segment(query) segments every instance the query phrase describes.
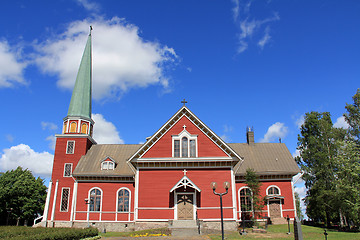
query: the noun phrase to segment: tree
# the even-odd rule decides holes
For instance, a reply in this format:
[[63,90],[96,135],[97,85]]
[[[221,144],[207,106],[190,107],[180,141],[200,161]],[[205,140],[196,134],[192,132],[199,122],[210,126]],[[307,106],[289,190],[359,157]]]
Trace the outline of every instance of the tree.
[[357,90],[356,94],[352,97],[354,103],[352,104],[346,104],[345,109],[346,107],[347,113],[344,114],[345,121],[349,124],[349,134],[351,138],[355,140],[359,145],[360,143],[360,89],[357,89]]
[[246,170],[245,181],[246,185],[251,189],[252,193],[251,200],[253,208],[253,218],[257,218],[260,217],[262,209],[264,208],[264,199],[260,194],[260,189],[262,184],[259,181],[258,177],[253,169],[249,168]]
[[[0,219],[2,219],[2,224],[5,224],[6,219],[9,217],[11,223],[15,219],[30,221],[34,220],[38,215],[42,213],[46,197],[46,186],[44,186],[44,180],[40,178],[35,178],[29,170],[19,167],[15,170],[8,171],[0,176]],[[8,211],[12,208],[12,210],[8,217]]]
[[304,123],[301,127],[301,135],[298,136],[298,149],[300,152],[300,156],[295,159],[304,173],[303,178],[308,189],[305,201],[307,204],[307,215],[312,219],[326,222],[328,226],[334,217],[333,214],[336,210],[335,204],[336,198],[336,189],[334,172],[336,168],[335,159],[337,151],[336,140],[342,138],[345,134],[343,130],[334,128],[331,120],[330,113],[326,112],[321,113],[317,112],[306,113]]

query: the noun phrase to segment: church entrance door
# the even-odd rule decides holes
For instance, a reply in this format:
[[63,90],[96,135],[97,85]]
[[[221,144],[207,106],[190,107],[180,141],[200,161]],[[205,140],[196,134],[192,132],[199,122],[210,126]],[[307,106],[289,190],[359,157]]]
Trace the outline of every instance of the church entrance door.
[[181,193],[177,194],[177,214],[178,220],[193,220],[194,206],[193,200],[194,198],[193,194],[179,194]]
[[269,207],[270,217],[273,218],[281,218],[281,217],[280,200],[279,199],[275,200],[269,200]]

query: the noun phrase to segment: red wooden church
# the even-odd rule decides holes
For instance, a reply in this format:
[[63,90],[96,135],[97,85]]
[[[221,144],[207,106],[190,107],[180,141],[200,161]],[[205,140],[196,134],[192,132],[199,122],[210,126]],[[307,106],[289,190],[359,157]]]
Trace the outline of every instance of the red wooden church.
[[183,220],[189,221],[200,220],[203,228],[219,228],[220,214],[219,197],[213,194],[211,182],[218,182],[218,192],[226,191],[222,186],[225,181],[229,183],[228,193],[223,198],[225,228],[234,230],[243,217],[252,215],[251,191],[244,182],[244,176],[247,168],[254,169],[262,182],[261,193],[266,198],[262,216],[268,216],[273,222],[280,221],[286,217],[294,218],[296,213],[292,177],[300,171],[284,143],[254,143],[254,131],[248,130],[246,143],[226,143],[184,105],[143,144],[97,144],[92,137],[94,122],[91,117],[91,35],[89,35],[78,73],[68,113],[63,122],[63,132],[57,136],[52,176],[49,186],[42,224],[53,227],[65,226],[84,227],[88,224],[111,231],[130,229],[148,228],[156,226],[167,226]]

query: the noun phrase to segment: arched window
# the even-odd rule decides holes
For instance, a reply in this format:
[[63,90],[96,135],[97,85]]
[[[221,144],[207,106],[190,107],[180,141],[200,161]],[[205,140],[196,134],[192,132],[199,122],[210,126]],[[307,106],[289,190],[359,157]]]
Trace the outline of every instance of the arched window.
[[64,122],[63,127],[63,133],[66,133],[66,130],[67,122]]
[[101,199],[102,195],[100,190],[98,189],[92,189],[90,192],[90,202],[89,211],[100,211],[101,205]]
[[70,133],[75,133],[76,131],[77,126],[76,122],[71,122],[70,127]]
[[130,210],[130,194],[129,190],[125,189],[120,189],[118,192],[118,198],[117,211],[120,212],[129,212]]
[[273,186],[269,188],[268,189],[268,195],[280,195],[280,192],[278,187],[274,186]]
[[182,157],[188,157],[188,139],[187,137],[183,137],[182,140]]
[[87,134],[88,126],[86,123],[83,123],[81,126],[81,133],[83,134]]
[[115,165],[114,162],[110,161],[103,161],[101,164],[101,169],[104,170],[114,170]]
[[248,212],[252,211],[252,202],[251,198],[252,194],[251,190],[248,188],[242,188],[240,191],[240,203],[241,211],[244,212]]

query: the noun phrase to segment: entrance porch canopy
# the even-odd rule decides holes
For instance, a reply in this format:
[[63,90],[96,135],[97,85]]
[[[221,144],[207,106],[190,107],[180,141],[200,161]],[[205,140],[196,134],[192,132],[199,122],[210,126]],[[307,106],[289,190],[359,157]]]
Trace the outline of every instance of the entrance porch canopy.
[[183,187],[184,187],[185,190],[187,188],[185,187],[190,187],[198,191],[199,192],[201,192],[200,188],[195,185],[185,174],[173,187],[170,191],[171,192],[172,192],[177,189]]

